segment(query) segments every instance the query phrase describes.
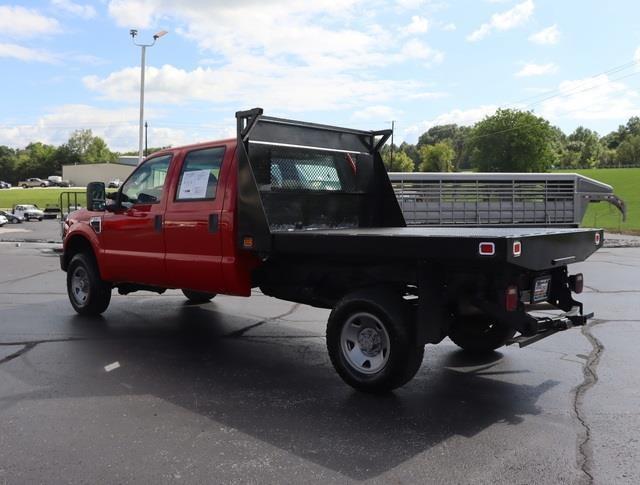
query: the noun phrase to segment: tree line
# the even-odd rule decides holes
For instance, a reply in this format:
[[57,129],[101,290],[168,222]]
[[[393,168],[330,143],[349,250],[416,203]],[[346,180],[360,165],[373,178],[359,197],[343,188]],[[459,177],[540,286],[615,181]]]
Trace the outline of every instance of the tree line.
[[[421,135],[416,144],[403,143],[398,146],[386,145],[381,152],[388,171],[434,171],[445,172],[469,170],[492,172],[542,172],[555,169],[599,168],[640,165],[640,117],[631,117],[626,124],[600,138],[597,132],[581,126],[568,135],[532,112],[510,109],[501,109],[472,126],[452,124],[433,126]],[[0,180],[15,184],[20,180],[30,177],[45,177],[61,174],[62,165],[113,162],[121,155],[137,155],[137,152],[116,153],[110,150],[106,142],[87,129],[73,131],[66,143],[56,146],[34,141],[21,150],[0,145]],[[162,148],[151,148],[149,154]]]
[[449,124],[434,126],[421,135],[415,145],[404,142],[399,146],[384,146],[382,154],[384,163],[389,171],[403,172],[422,171],[446,172],[475,170],[485,172],[543,172],[554,169],[603,168],[640,165],[640,117],[631,117],[626,124],[602,137],[593,130],[580,126],[569,135],[532,112],[510,109],[499,109],[495,114],[488,116],[471,127]]

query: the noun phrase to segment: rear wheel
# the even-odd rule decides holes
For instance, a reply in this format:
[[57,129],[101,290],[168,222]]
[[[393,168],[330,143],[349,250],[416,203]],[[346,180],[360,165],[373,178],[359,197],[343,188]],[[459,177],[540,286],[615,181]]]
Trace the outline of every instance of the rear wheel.
[[213,293],[201,292],[183,289],[182,291],[184,295],[190,302],[195,303],[206,303],[212,300],[217,294]]
[[79,253],[72,258],[67,269],[67,289],[69,298],[72,305],[76,312],[82,315],[98,315],[104,312],[107,308],[110,302],[111,296],[111,285],[101,279],[96,263],[93,257],[84,253]]
[[484,353],[493,351],[502,346],[515,335],[516,331],[502,323],[495,322],[485,315],[458,317],[452,324],[449,333],[449,338],[458,346],[467,351],[475,353]]
[[403,385],[413,378],[422,363],[425,346],[416,345],[413,330],[404,301],[389,291],[375,289],[359,291],[345,297],[335,306],[329,318],[327,328],[327,347],[332,364],[342,379],[351,386],[361,391],[375,393],[387,392]]

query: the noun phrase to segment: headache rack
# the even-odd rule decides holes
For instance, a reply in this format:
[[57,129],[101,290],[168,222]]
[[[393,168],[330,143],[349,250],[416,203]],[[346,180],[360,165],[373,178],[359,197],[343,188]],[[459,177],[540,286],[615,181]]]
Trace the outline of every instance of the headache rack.
[[385,227],[405,227],[405,222],[380,156],[379,151],[391,134],[391,130],[366,131],[264,116],[261,108],[236,113],[238,146],[238,244],[244,249],[265,253],[271,249],[273,233],[322,229]]
[[536,226],[578,227],[590,202],[607,201],[619,209],[624,220],[626,213],[625,203],[614,194],[611,186],[574,173],[553,174],[547,173],[390,173],[390,177],[407,225],[440,226]]

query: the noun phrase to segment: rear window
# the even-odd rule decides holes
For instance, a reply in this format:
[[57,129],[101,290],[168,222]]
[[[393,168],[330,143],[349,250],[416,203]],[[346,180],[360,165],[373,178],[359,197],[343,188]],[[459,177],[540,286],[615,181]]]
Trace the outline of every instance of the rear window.
[[260,190],[283,191],[314,191],[351,192],[356,189],[356,163],[350,154],[275,147],[268,149],[268,153],[260,157],[264,167],[256,173]]

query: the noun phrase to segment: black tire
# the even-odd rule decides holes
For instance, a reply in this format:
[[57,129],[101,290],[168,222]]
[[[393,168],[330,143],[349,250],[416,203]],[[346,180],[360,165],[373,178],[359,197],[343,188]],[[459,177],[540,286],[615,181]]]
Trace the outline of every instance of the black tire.
[[47,186],[45,183],[41,183],[40,186],[41,187],[43,188]]
[[474,316],[460,317],[453,322],[449,331],[449,338],[462,349],[471,353],[485,353],[493,351],[503,346],[510,339],[516,334],[515,330],[503,324],[491,321],[487,316],[483,315]]
[[40,217],[39,216],[38,221],[42,221],[43,219],[44,218]]
[[95,316],[99,315],[105,311],[109,305],[111,297],[111,285],[101,279],[95,260],[93,256],[85,253],[79,253],[72,258],[67,269],[67,288],[69,299],[73,307],[78,314]]
[[183,289],[182,290],[184,296],[192,303],[200,304],[209,302],[217,295],[214,293],[201,292]]
[[[384,289],[370,289],[358,291],[348,295],[338,302],[330,314],[327,326],[327,346],[330,359],[336,371],[345,382],[357,390],[370,393],[385,393],[403,385],[412,379],[419,369],[424,356],[424,346],[416,345],[414,327],[411,322],[407,306],[403,299]],[[369,370],[365,369],[367,363],[366,359],[361,366],[353,363],[348,348],[356,344],[348,338],[349,328],[360,328],[357,339],[357,349],[363,355],[368,351],[379,352],[369,361]],[[375,342],[374,348],[362,349],[360,337],[367,327],[377,329],[373,339],[369,338],[369,343]],[[382,346],[378,349],[377,335],[381,336]],[[384,339],[388,337],[386,354],[384,350]],[[381,354],[383,363],[378,362]],[[358,324],[360,318],[364,323]]]
[[22,187],[23,189],[27,189],[29,187],[25,184],[23,184]]

